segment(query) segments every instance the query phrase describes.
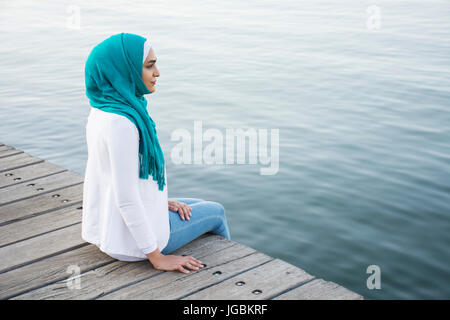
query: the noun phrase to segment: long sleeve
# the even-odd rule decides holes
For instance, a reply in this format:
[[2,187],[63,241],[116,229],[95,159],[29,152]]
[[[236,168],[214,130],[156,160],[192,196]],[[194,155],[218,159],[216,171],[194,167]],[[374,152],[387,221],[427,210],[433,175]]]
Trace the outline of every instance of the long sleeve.
[[125,223],[136,242],[138,248],[145,254],[152,252],[157,248],[157,241],[153,230],[145,214],[145,209],[140,195],[139,186],[139,135],[136,126],[130,121],[124,117],[119,119],[115,119],[109,124],[106,141],[107,141],[112,177],[112,186],[118,208]]

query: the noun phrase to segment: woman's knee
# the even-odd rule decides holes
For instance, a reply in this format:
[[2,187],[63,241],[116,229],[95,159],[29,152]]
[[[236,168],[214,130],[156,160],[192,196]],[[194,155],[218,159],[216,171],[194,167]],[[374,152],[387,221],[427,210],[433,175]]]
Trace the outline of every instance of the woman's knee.
[[225,209],[223,205],[218,202],[210,201],[206,201],[209,205],[210,206],[214,209],[214,213],[219,216],[221,217],[225,217]]
[[223,205],[217,202],[211,202],[211,207],[212,205],[215,209],[215,215],[218,219],[219,222],[216,227],[213,231],[213,234],[218,234],[228,239],[229,240],[231,240],[231,236],[230,236],[224,207]]

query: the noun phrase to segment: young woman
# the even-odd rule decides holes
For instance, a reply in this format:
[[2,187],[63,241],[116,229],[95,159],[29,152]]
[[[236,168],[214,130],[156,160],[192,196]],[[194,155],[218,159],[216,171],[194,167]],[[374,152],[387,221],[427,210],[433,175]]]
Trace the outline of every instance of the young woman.
[[85,71],[86,94],[92,107],[86,125],[86,136],[88,152],[83,194],[82,239],[96,245],[102,251],[114,258],[124,261],[136,261],[148,259],[157,270],[178,270],[185,273],[190,273],[187,269],[198,270],[203,267],[201,261],[191,256],[177,256],[168,254],[203,234],[209,232],[231,239],[224,208],[220,203],[192,198],[168,199],[165,162],[156,132],[156,125],[148,113],[145,95],[155,92],[156,79],[160,76],[156,63],[155,52],[146,38],[128,33],[121,33],[110,37],[93,48],[86,62]]

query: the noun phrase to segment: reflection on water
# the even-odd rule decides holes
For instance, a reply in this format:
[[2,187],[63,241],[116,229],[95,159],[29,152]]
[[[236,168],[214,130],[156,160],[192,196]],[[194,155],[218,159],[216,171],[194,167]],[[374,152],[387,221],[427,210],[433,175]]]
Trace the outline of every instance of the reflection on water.
[[[110,35],[121,32],[138,33],[152,38],[161,74],[156,92],[148,96],[150,114],[155,121],[167,161],[169,197],[196,197],[220,202],[226,208],[232,239],[300,267],[317,277],[336,282],[371,299],[412,298],[449,298],[450,191],[450,115],[448,111],[450,98],[450,3],[446,1],[377,1],[381,17],[380,30],[367,29],[367,9],[373,3],[364,1],[262,1],[206,3],[198,0],[187,3],[178,1],[134,1],[132,6],[127,3],[78,1],[80,30],[68,28],[71,1],[3,1],[0,5],[0,25],[2,45],[0,49],[0,95],[1,141],[84,175],[87,154],[84,131],[89,105],[84,93],[84,63],[92,47]],[[259,165],[176,165],[169,160],[175,143],[170,136],[177,128],[184,128],[193,133],[195,120],[202,120],[204,128],[214,128],[223,133],[228,128],[280,129],[279,171],[275,176],[259,175]],[[381,290],[368,290],[366,268],[375,264],[381,269]]]

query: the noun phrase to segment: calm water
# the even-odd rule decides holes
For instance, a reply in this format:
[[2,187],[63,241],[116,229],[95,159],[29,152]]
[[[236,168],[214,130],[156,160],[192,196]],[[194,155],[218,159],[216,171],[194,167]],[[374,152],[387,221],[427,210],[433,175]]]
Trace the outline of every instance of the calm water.
[[[85,141],[85,124],[90,107],[84,93],[84,63],[93,46],[112,34],[126,32],[151,36],[161,72],[156,93],[147,96],[150,113],[157,124],[159,137],[166,156],[170,197],[196,197],[220,202],[225,206],[233,240],[298,266],[317,277],[336,282],[371,299],[450,298],[450,251],[450,31],[450,1],[375,1],[381,13],[381,29],[375,30],[367,27],[369,1],[229,1],[225,2],[183,1],[116,1],[31,1],[0,1],[0,141],[84,175],[87,152]],[[204,128],[216,128],[225,134],[226,128],[280,129],[280,168],[276,176],[259,175],[260,164],[226,165],[176,165],[171,160],[171,150],[178,143],[170,139],[175,129],[184,128],[193,134],[194,120],[202,120]],[[381,271],[381,289],[369,290],[366,285],[368,265],[378,265]],[[80,11],[80,29],[67,28],[73,3]]]

